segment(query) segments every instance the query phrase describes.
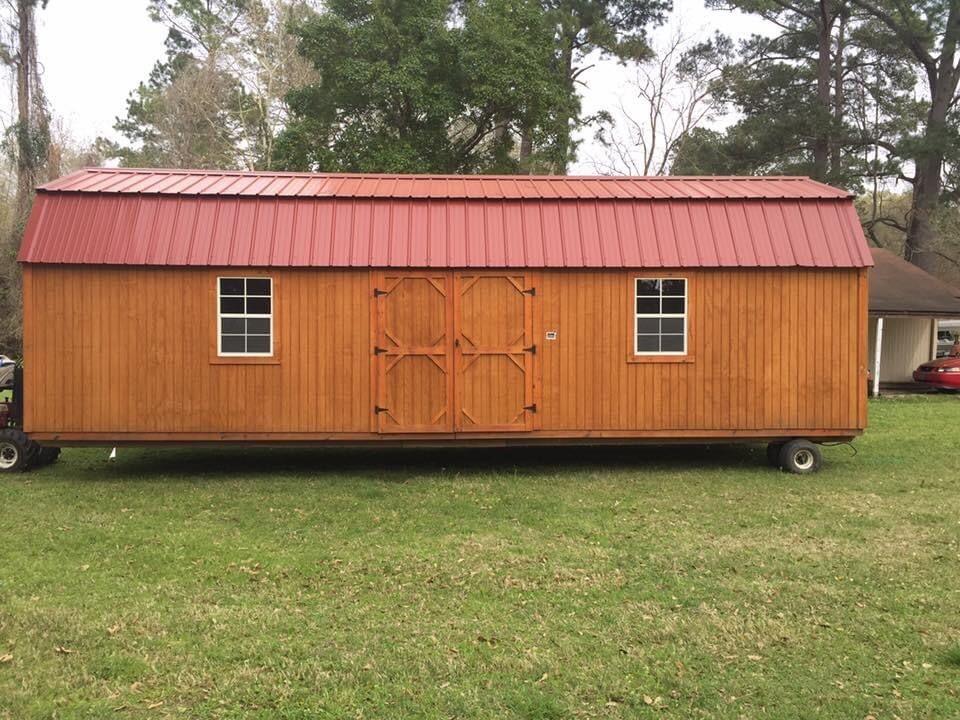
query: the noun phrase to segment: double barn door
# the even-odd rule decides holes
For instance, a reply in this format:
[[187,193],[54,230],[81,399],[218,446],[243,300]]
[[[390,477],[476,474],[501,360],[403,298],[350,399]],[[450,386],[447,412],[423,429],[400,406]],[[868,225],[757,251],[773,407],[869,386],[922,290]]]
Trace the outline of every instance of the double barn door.
[[375,409],[379,433],[483,432],[532,430],[535,408],[533,396],[534,354],[532,312],[535,292],[525,274],[429,272],[375,273],[373,296],[377,403]]

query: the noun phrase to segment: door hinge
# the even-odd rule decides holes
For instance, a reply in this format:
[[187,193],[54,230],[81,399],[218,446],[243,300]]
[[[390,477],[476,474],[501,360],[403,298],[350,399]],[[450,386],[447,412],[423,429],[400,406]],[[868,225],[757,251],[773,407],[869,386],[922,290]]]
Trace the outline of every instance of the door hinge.
[[537,412],[537,405],[535,402],[534,404],[526,406],[523,407],[523,410],[528,411],[535,413]]
[[378,355],[383,354],[388,352],[387,349],[379,347],[380,346],[375,346],[373,351],[374,355]]
[[534,344],[533,345],[526,347],[523,348],[523,352],[528,352],[532,354],[536,354],[537,352],[537,346],[538,345]]
[[387,412],[388,408],[383,407],[376,405],[375,404],[374,409],[375,414],[379,414],[383,412]]
[[376,297],[382,296],[388,294],[388,291],[377,288],[374,288],[373,292],[373,296]]
[[525,294],[532,296],[536,296],[536,290],[535,286],[521,291],[524,295]]

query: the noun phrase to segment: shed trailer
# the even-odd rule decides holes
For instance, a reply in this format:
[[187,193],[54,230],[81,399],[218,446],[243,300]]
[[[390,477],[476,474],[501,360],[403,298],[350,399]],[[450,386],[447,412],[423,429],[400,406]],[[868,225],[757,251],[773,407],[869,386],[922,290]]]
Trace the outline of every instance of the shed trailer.
[[849,193],[800,177],[542,177],[335,175],[98,168],[83,170],[40,187],[21,250],[24,293],[24,374],[21,418],[12,433],[34,446],[218,443],[257,444],[494,444],[767,441],[773,463],[797,472],[819,466],[818,442],[851,440],[866,428],[867,270],[872,260]]

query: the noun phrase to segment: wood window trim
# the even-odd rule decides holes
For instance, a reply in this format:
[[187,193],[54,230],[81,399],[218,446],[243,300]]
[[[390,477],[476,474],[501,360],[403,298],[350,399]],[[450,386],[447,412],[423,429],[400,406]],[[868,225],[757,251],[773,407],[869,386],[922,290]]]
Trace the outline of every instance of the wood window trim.
[[[281,311],[281,284],[276,275],[272,274],[239,271],[235,272],[218,271],[211,275],[208,284],[210,289],[208,305],[211,309],[208,334],[210,338],[209,349],[209,364],[227,366],[249,365],[266,366],[277,366],[281,364],[281,355],[282,347],[280,326],[277,320]],[[271,279],[271,306],[272,354],[267,356],[220,355],[219,302],[219,281],[221,277],[266,278]]]
[[[626,361],[630,364],[683,364],[695,362],[694,343],[695,314],[697,310],[696,293],[696,280],[688,271],[639,270],[627,273],[624,279],[628,303],[626,339]],[[686,279],[686,354],[657,354],[639,355],[635,353],[636,279]]]

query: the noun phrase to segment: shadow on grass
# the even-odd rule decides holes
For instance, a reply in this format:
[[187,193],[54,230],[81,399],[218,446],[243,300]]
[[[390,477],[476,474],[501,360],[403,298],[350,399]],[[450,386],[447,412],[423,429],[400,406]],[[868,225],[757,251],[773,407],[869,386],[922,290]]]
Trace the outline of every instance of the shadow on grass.
[[693,470],[718,470],[741,471],[746,468],[771,471],[765,464],[764,446],[760,445],[713,445],[538,447],[405,449],[390,448],[346,449],[223,447],[167,448],[119,448],[117,461],[107,462],[107,449],[64,450],[63,460],[55,466],[38,470],[39,474],[69,475],[71,479],[117,480],[122,479],[225,479],[263,475],[290,477],[365,477],[391,482],[402,482],[428,475],[468,477],[473,476],[506,475],[543,476],[561,473],[626,471],[637,472],[685,472]]
[[960,645],[949,648],[943,655],[943,662],[947,665],[960,670]]

